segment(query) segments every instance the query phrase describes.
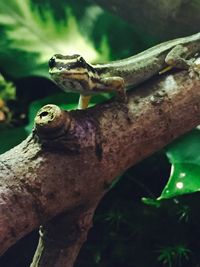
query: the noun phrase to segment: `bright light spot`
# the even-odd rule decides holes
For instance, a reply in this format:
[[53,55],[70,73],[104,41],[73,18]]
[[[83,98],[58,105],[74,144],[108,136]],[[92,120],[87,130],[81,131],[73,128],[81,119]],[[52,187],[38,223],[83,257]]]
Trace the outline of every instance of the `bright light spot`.
[[174,165],[171,166],[170,177],[174,174],[175,168],[174,170]]
[[177,88],[177,84],[176,81],[172,75],[171,75],[167,76],[167,77],[164,81],[164,91],[165,89],[170,90],[175,90],[173,89]]
[[180,173],[179,176],[181,178],[185,177],[186,175],[186,173]]
[[195,60],[195,64],[198,65],[200,65],[200,58],[199,58]]
[[176,186],[178,189],[182,189],[183,187],[183,183],[182,182],[178,182],[176,185]]

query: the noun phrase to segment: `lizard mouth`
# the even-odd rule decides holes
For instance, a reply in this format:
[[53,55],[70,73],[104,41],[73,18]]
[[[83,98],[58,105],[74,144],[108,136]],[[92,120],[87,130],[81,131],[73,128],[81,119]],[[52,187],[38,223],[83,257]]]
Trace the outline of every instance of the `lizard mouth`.
[[71,80],[88,80],[89,78],[89,76],[88,71],[87,71],[80,69],[80,71],[78,70],[70,70],[64,69],[60,70],[56,68],[50,68],[49,70],[49,74],[53,77],[52,78],[56,80],[57,79],[66,80],[70,79]]
[[78,75],[87,75],[88,77],[88,73],[87,71],[79,70],[81,71],[75,70],[77,71],[73,70],[69,70],[63,69],[64,70],[54,69],[55,68],[51,69],[50,67],[49,71],[50,75],[62,76],[66,76],[70,77]]

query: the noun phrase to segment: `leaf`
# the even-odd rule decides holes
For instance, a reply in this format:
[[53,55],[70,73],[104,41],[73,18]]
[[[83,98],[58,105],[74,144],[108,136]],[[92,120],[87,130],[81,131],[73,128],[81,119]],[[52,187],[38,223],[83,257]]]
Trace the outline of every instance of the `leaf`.
[[168,182],[161,195],[158,199],[159,200],[165,199],[181,195],[195,192],[200,191],[200,130],[196,129],[179,139],[169,146],[167,150],[167,155],[172,165],[170,177]]
[[[65,54],[71,54],[78,53],[82,55],[91,62],[99,59],[100,53],[94,48],[94,44],[88,39],[84,33],[80,31],[77,20],[72,13],[69,5],[63,3],[62,8],[62,16],[58,18],[54,13],[49,2],[49,4],[43,3],[42,8],[39,9],[38,5],[34,4],[29,0],[8,0],[6,1],[0,1],[0,25],[3,38],[0,38],[0,52],[1,68],[9,74],[15,77],[20,77],[30,75],[39,75],[48,76],[48,70],[47,63],[50,57],[56,53]],[[105,45],[105,40],[102,39],[102,44],[104,47],[104,53],[101,54],[101,58],[107,59],[108,55],[108,46]],[[57,5],[61,4],[62,2],[57,1]]]
[[1,154],[5,152],[13,147],[17,145],[27,137],[27,134],[23,126],[19,128],[3,129],[0,130],[0,141],[1,139],[0,154]]
[[6,81],[2,75],[0,73],[0,99],[7,100],[15,99],[16,97],[16,89],[13,83],[11,82]]
[[151,206],[153,206],[159,208],[160,206],[160,202],[156,199],[143,197],[141,200],[144,204]]

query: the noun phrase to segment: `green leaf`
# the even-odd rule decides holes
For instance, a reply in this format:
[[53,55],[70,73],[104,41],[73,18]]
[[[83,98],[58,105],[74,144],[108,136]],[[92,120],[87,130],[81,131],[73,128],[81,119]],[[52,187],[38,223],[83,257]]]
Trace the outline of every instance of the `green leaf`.
[[[20,77],[30,75],[39,75],[48,76],[48,69],[47,64],[50,57],[56,53],[65,54],[71,54],[78,53],[82,55],[91,62],[100,59],[100,53],[94,48],[94,44],[88,39],[86,34],[80,30],[76,17],[72,13],[69,4],[57,1],[57,6],[60,6],[63,12],[59,17],[55,15],[55,13],[51,5],[44,2],[40,7],[29,0],[8,0],[6,1],[0,1],[0,19],[1,35],[4,37],[0,39],[0,56],[1,68],[9,74],[15,77]],[[109,51],[105,43],[105,39],[102,39],[102,44],[104,49],[104,53],[101,53],[101,59],[107,59]],[[93,27],[92,23],[89,27]]]
[[142,199],[141,199],[143,203],[147,205],[152,206],[159,208],[160,206],[160,202],[156,199],[143,197]]
[[161,195],[158,199],[159,200],[165,199],[181,195],[195,192],[200,191],[200,130],[196,129],[179,139],[169,146],[167,150],[167,155],[172,165],[170,177],[168,182]]
[[6,101],[7,100],[15,99],[16,97],[16,89],[13,83],[11,82],[6,81],[2,75],[0,73],[0,99],[2,99]]
[[1,139],[0,154],[1,154],[5,152],[13,147],[17,145],[27,137],[27,133],[24,128],[25,127],[20,127],[20,128],[2,129],[0,131],[0,141]]
[[165,265],[170,267],[177,266],[178,263],[178,266],[182,266],[184,261],[188,261],[191,253],[191,250],[187,248],[184,244],[177,244],[179,245],[167,246],[166,246],[162,248],[158,251],[159,253],[158,261],[163,263]]

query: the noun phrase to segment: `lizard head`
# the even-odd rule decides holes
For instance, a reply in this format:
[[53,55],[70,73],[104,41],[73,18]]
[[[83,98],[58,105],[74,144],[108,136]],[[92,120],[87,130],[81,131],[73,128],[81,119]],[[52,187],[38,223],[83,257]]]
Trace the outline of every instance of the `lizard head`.
[[65,91],[80,92],[78,93],[84,94],[88,94],[95,86],[95,82],[98,78],[98,74],[92,66],[86,62],[82,56],[78,55],[77,54],[64,56],[60,54],[55,54],[49,61],[49,72],[52,78],[58,85],[60,87]]

